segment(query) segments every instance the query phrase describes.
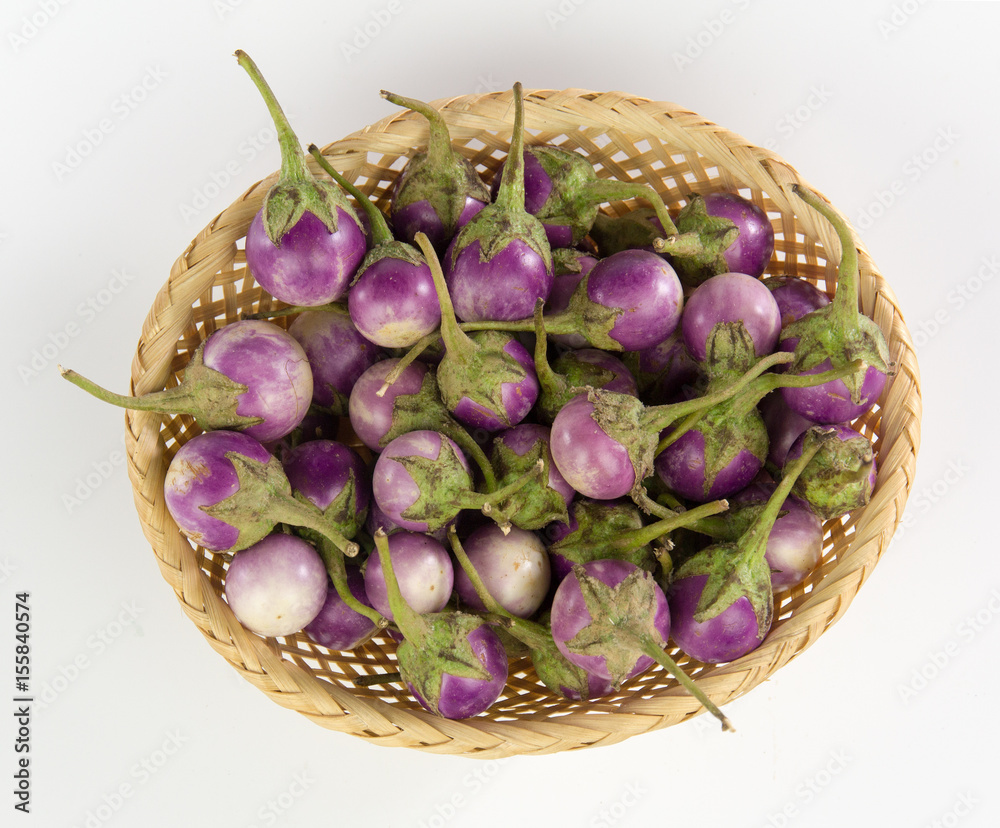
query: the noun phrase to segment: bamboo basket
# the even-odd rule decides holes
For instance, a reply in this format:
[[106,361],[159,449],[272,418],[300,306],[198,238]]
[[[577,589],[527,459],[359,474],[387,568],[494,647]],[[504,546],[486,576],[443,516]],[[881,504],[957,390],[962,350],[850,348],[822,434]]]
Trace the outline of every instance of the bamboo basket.
[[[489,712],[465,721],[442,720],[421,708],[400,683],[358,688],[354,678],[396,669],[393,640],[380,636],[356,652],[330,652],[303,635],[267,640],[243,629],[222,598],[226,560],[193,545],[181,535],[166,510],[163,493],[165,471],[174,452],[199,430],[190,417],[128,412],[126,423],[128,469],[139,519],[164,577],[188,616],[222,658],[271,699],[324,727],[384,745],[489,759],[519,754],[542,754],[611,744],[688,720],[702,712],[702,707],[659,667],[629,682],[615,695],[589,703],[570,702],[549,692],[538,680],[528,658],[512,659],[507,689]],[[621,94],[570,89],[525,91],[525,122],[528,142],[556,144],[583,153],[603,176],[644,182],[660,192],[668,208],[680,208],[691,192],[738,191],[762,207],[771,219],[777,242],[768,272],[802,276],[833,294],[840,242],[828,224],[790,193],[793,182],[811,186],[779,157],[677,105]],[[920,432],[921,403],[918,366],[909,332],[891,289],[859,241],[862,309],[884,330],[896,368],[877,405],[854,425],[874,441],[879,474],[873,497],[864,509],[826,525],[822,563],[802,585],[777,597],[773,629],[761,647],[741,659],[722,665],[704,665],[687,658],[671,645],[670,653],[718,706],[744,695],[810,646],[843,615],[887,547],[900,520],[914,475]],[[243,313],[274,307],[244,266],[243,238],[276,174],[254,185],[201,231],[175,263],[146,318],[131,368],[132,393],[140,394],[175,385],[199,342]],[[325,147],[323,152],[345,176],[384,205],[392,181],[409,156],[427,144],[427,124],[419,115],[401,111]],[[454,143],[489,179],[507,153],[513,120],[511,91],[436,100],[450,127]],[[617,215],[635,205],[614,203],[604,209]]]

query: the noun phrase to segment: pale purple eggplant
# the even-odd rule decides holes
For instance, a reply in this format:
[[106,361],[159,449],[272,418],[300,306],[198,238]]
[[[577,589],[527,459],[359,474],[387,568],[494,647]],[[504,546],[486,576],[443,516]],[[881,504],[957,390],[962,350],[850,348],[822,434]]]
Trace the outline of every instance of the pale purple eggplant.
[[291,485],[279,459],[271,455],[261,443],[239,432],[221,430],[204,433],[192,438],[179,448],[169,464],[164,481],[165,506],[181,532],[193,542],[212,551],[235,552],[252,545],[266,536],[280,523],[312,529],[326,538],[342,552],[352,556],[358,553],[358,545],[345,537],[315,504],[294,497]]
[[524,136],[522,87],[519,83],[514,86],[514,121],[509,160],[504,171],[497,199],[472,218],[455,236],[444,257],[444,270],[456,315],[463,321],[506,321],[522,319],[531,315],[536,301],[548,299],[554,279],[551,249],[541,222],[525,210],[523,147]]
[[489,513],[493,507],[541,474],[542,464],[513,483],[487,494],[476,492],[468,462],[459,446],[448,437],[436,431],[420,430],[405,433],[391,441],[379,455],[373,470],[373,496],[379,507],[391,521],[403,528],[416,532],[433,532],[454,520],[463,509],[477,509]]
[[[455,582],[454,568],[447,549],[440,541],[427,535],[403,530],[389,535],[387,544],[402,597],[413,610],[422,614],[442,611],[451,597]],[[380,555],[371,555],[366,562],[363,573],[365,594],[371,606],[391,621],[395,621],[390,602],[387,584]]]
[[394,181],[390,197],[390,213],[397,238],[414,244],[417,233],[425,233],[438,253],[442,255],[455,234],[490,202],[489,190],[472,163],[454,149],[446,122],[439,111],[424,102],[400,96],[383,90],[380,94],[384,99],[422,115],[428,121],[429,133],[427,149],[412,156]]
[[239,622],[249,630],[265,637],[290,636],[300,631],[315,619],[323,607],[327,593],[326,570],[319,555],[311,545],[299,537],[278,532],[267,536],[234,556],[226,572],[224,592],[227,603]]
[[281,174],[279,180],[266,194],[263,206],[254,217],[247,232],[245,246],[247,265],[255,280],[272,296],[290,305],[316,306],[330,303],[342,298],[366,252],[367,244],[362,227],[346,194],[333,183],[315,178],[307,166],[305,154],[276,98],[255,64],[245,52],[239,50],[235,54],[263,97],[275,126],[281,155]]
[[[530,618],[539,610],[548,594],[551,578],[549,558],[544,544],[534,532],[513,527],[505,533],[495,524],[487,524],[473,531],[462,543],[468,558],[489,594],[510,614],[523,618]],[[467,572],[461,568],[455,575],[455,592],[463,606],[481,612],[487,609],[477,592]]]
[[699,363],[706,361],[708,341],[714,327],[719,323],[741,322],[753,340],[756,356],[762,357],[774,352],[781,330],[781,315],[773,295],[760,280],[745,274],[730,272],[714,276],[699,285],[686,300],[680,325],[685,345],[692,358]]
[[363,372],[383,357],[383,351],[359,332],[348,315],[341,310],[325,309],[321,310],[308,310],[299,314],[289,327],[288,333],[298,341],[308,358],[313,378],[313,404],[341,416],[347,413],[347,404],[354,384]]
[[641,674],[658,662],[693,696],[721,722],[724,730],[732,730],[729,720],[705,694],[664,651],[671,632],[671,612],[663,592],[650,573],[623,560],[597,560],[586,564],[575,565],[572,571],[559,585],[552,600],[550,620],[553,639],[560,652],[571,662],[597,676],[608,680],[616,691],[628,680]]
[[240,320],[216,330],[196,350],[178,386],[136,397],[114,394],[71,370],[60,368],[62,377],[103,401],[126,409],[192,415],[203,429],[236,429],[262,442],[278,440],[291,432],[301,423],[309,409],[314,392],[311,364],[304,349],[283,329],[269,322],[257,320]]
[[[774,234],[772,226],[764,211],[750,200],[730,191],[694,196],[678,215],[676,221],[677,232],[683,237],[694,236],[700,241],[700,249],[683,256],[675,256],[673,260],[682,281],[688,285],[698,285],[716,275],[728,272],[738,272],[757,278],[763,274],[774,252]],[[654,241],[654,250],[669,251],[664,241]]]

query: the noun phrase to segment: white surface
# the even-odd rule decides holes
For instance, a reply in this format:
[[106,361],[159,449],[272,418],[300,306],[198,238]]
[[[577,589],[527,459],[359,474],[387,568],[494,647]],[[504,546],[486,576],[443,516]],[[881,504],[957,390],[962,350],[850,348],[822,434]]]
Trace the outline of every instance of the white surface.
[[[0,714],[0,821],[6,825],[250,826],[340,824],[408,826],[495,825],[510,810],[526,825],[952,826],[1000,824],[996,769],[1000,581],[992,523],[994,359],[1000,256],[996,206],[1000,3],[920,0],[823,4],[741,0],[696,4],[570,0],[484,4],[375,0],[353,3],[230,1],[161,3],[15,0],[0,12],[0,76],[4,105],[0,247],[6,305],[3,508],[7,535],[0,554],[0,700],[14,711],[14,594],[31,591],[33,694],[49,700],[31,718],[32,814],[14,812],[15,716]],[[331,141],[393,111],[377,94],[381,87],[424,99],[511,86],[615,89],[684,105],[758,143],[772,146],[849,215],[896,293],[919,346],[924,397],[923,444],[905,526],[842,621],[802,656],[727,710],[739,733],[722,735],[707,717],[607,748],[491,763],[380,747],[323,729],[272,703],[215,654],[180,609],[139,528],[123,463],[121,413],[88,400],[58,377],[57,361],[124,390],[140,325],[174,259],[208,220],[279,164],[275,143],[252,144],[268,125],[266,110],[231,54],[245,48],[262,66],[304,141]],[[92,151],[74,166],[67,149],[90,141]]]

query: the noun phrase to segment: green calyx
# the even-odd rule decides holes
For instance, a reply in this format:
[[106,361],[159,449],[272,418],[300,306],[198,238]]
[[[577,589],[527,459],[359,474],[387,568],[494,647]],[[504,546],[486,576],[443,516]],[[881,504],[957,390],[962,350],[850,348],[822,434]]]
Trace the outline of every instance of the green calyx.
[[235,493],[211,506],[201,508],[208,514],[240,530],[237,543],[227,551],[234,552],[247,548],[267,536],[278,523],[314,530],[331,542],[346,555],[353,556],[359,552],[359,546],[346,538],[340,528],[312,503],[295,496],[280,461],[274,456],[266,462],[260,462],[237,452],[228,452],[225,456],[234,467],[239,485]]
[[[609,335],[626,309],[606,306],[590,300],[587,287],[591,273],[587,273],[580,281],[570,298],[566,311],[553,317],[547,324],[549,330],[555,333],[578,332],[584,335],[589,343],[594,347],[608,351],[619,352],[623,351],[622,344]],[[570,327],[566,328],[565,321],[570,321]]]
[[107,390],[72,370],[59,368],[62,377],[102,401],[126,409],[192,415],[204,430],[232,429],[239,430],[261,423],[263,418],[240,415],[237,410],[241,396],[248,391],[247,386],[236,382],[224,374],[204,365],[203,359],[204,341],[196,350],[184,373],[184,378],[177,386],[137,397],[118,394]]
[[449,347],[438,366],[437,374],[439,387],[442,399],[449,410],[455,410],[464,397],[491,413],[511,427],[503,399],[502,388],[505,384],[517,385],[524,381],[527,374],[525,369],[518,361],[503,350],[510,340],[510,335],[500,331],[478,331],[468,335],[473,347],[458,353]]
[[573,502],[573,516],[577,523],[577,529],[549,546],[550,553],[557,553],[573,563],[582,564],[605,558],[624,560],[648,571],[653,571],[656,565],[656,559],[649,544],[653,539],[637,539],[634,533],[641,532],[644,527],[644,521],[638,508],[629,501],[597,501],[586,499],[579,499]]
[[679,233],[688,238],[697,238],[698,244],[695,250],[674,251],[669,248],[670,241],[653,245],[661,252],[677,252],[673,263],[680,279],[686,285],[695,286],[716,275],[728,272],[730,268],[723,254],[738,238],[739,231],[734,222],[724,218],[712,216],[707,213],[703,196],[693,195],[690,201],[679,213],[676,222]]
[[[815,426],[807,431],[804,440],[803,457],[816,443],[820,443],[810,462],[801,470],[790,489],[793,493],[807,502],[820,519],[824,521],[839,517],[868,503],[872,493],[871,474],[875,463],[873,445],[862,434],[843,441],[836,437],[834,429]],[[782,469],[782,482],[789,475],[788,469]]]
[[773,595],[770,570],[762,555],[747,559],[738,541],[711,545],[679,565],[675,573],[675,580],[704,574],[707,580],[694,615],[695,620],[702,623],[716,617],[741,598],[747,598],[754,610],[758,625],[758,637],[763,638],[770,628],[773,618]]
[[433,710],[437,712],[441,693],[442,676],[446,674],[461,678],[489,681],[492,677],[480,661],[468,640],[469,635],[484,624],[482,619],[474,615],[458,612],[444,612],[422,616],[424,628],[418,640],[404,639],[397,648],[397,657],[401,678],[412,686]]
[[601,257],[607,257],[624,250],[650,248],[662,235],[651,221],[657,214],[652,208],[638,208],[619,216],[610,216],[602,212],[598,213],[590,229],[590,235],[598,247]]
[[515,453],[501,438],[494,441],[490,459],[497,476],[497,486],[504,487],[516,482],[526,474],[535,470],[541,464],[542,474],[498,503],[491,514],[494,519],[505,520],[518,527],[530,531],[539,530],[554,521],[568,521],[569,516],[564,497],[547,484],[552,461],[548,443],[542,439],[537,440],[524,455]]
[[264,100],[276,129],[281,156],[281,174],[279,180],[266,195],[262,209],[262,217],[266,233],[273,244],[278,246],[286,232],[294,226],[307,211],[318,218],[330,233],[336,232],[339,222],[337,208],[343,209],[355,222],[354,214],[344,192],[330,182],[315,179],[307,165],[306,155],[276,97],[253,60],[241,49],[235,53],[241,67],[248,73]]
[[447,126],[440,112],[424,102],[400,96],[383,90],[380,94],[384,99],[424,116],[429,124],[428,149],[412,157],[400,177],[394,197],[395,210],[426,200],[430,204],[440,219],[448,237],[454,234],[461,214],[469,197],[487,204],[491,201],[489,189],[473,165],[454,149]]
[[394,460],[403,466],[418,488],[419,494],[417,500],[402,512],[402,517],[410,521],[426,523],[428,532],[433,532],[447,525],[461,510],[473,485],[472,479],[450,441],[442,435],[440,451],[436,460],[416,455],[395,457]]
[[656,605],[656,582],[649,572],[640,569],[632,570],[617,586],[609,586],[599,579],[588,574],[582,566],[575,565],[572,572],[578,581],[591,621],[565,644],[569,651],[582,656],[603,657],[613,686],[617,690],[633,670],[642,650],[637,644],[641,638],[652,638],[661,647],[666,645],[655,626],[653,609]]

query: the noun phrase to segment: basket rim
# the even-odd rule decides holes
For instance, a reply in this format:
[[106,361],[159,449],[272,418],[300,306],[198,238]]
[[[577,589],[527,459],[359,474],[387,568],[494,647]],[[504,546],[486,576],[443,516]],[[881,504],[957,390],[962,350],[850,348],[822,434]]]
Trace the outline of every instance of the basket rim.
[[[478,718],[455,722],[358,694],[312,675],[305,667],[282,657],[274,642],[245,631],[214,591],[190,544],[181,538],[160,496],[167,458],[159,414],[128,411],[125,419],[129,477],[140,522],[166,581],[171,585],[181,606],[209,642],[242,675],[277,702],[327,727],[383,744],[487,758],[517,754],[538,754],[608,744],[700,715],[702,707],[677,686],[658,692],[656,699],[636,699],[611,712],[602,710],[515,721]],[[914,473],[920,433],[919,371],[912,342],[893,293],[855,232],[865,289],[861,301],[890,337],[897,372],[882,399],[882,426],[894,434],[871,501],[855,518],[853,539],[839,563],[795,609],[795,623],[776,628],[755,653],[771,657],[766,671],[740,660],[704,668],[696,680],[714,702],[722,706],[750,690],[809,647],[842,616],[880,558],[900,522]],[[555,113],[554,120],[607,130],[593,112],[612,113],[624,123],[659,129],[658,137],[685,137],[673,144],[690,147],[715,165],[746,174],[745,185],[763,192],[781,211],[793,215],[802,234],[820,242],[829,259],[839,258],[837,238],[805,208],[796,212],[790,188],[796,182],[819,192],[782,158],[675,104],[610,91],[525,89],[525,122],[529,129],[541,114]],[[200,231],[174,263],[145,320],[132,362],[131,388],[136,395],[165,387],[180,339],[193,320],[193,307],[229,260],[277,172],[252,185]],[[391,134],[402,124],[418,122],[420,116],[401,109],[324,147],[323,152],[341,161],[346,175],[368,151],[363,148],[371,136]],[[446,97],[431,102],[449,122],[487,110],[500,113],[512,103],[512,90]],[[663,714],[663,698],[669,698],[672,715]],[[586,103],[583,116],[573,106],[580,101]],[[494,114],[497,135],[504,124]]]

